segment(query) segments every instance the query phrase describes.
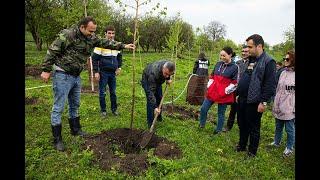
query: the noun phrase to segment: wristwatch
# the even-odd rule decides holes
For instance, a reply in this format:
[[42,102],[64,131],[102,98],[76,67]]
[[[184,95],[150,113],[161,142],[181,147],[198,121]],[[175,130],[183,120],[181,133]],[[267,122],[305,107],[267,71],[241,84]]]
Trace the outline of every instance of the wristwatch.
[[263,102],[261,103],[265,106],[267,106],[267,102]]

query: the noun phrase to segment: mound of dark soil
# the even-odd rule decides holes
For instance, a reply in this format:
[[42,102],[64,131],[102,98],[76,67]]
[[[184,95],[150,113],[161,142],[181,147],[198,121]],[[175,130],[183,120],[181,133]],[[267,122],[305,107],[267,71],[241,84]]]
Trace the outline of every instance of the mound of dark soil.
[[35,78],[40,78],[40,77],[42,70],[40,66],[26,65],[25,68],[25,76],[33,76]]
[[191,119],[198,120],[199,115],[200,117],[200,112],[201,111],[197,110],[183,106],[177,106],[175,105],[171,106],[171,104],[167,104],[162,107],[163,112],[166,112],[167,116],[169,116],[174,117],[180,119]]
[[39,98],[37,97],[25,97],[25,105],[33,105],[37,103],[38,103]]
[[133,129],[132,131],[128,128],[117,128],[119,129],[114,129],[100,133],[101,134],[86,137],[82,149],[87,149],[88,148],[94,152],[95,158],[94,162],[99,164],[100,167],[105,170],[109,170],[114,168],[121,172],[124,172],[131,175],[137,175],[141,173],[147,169],[150,165],[147,159],[147,150],[151,148],[155,148],[154,155],[155,155],[161,158],[170,159],[179,158],[183,155],[181,151],[176,144],[156,135],[153,136],[149,143],[144,150],[140,149],[139,144],[142,139],[144,131],[143,130]]

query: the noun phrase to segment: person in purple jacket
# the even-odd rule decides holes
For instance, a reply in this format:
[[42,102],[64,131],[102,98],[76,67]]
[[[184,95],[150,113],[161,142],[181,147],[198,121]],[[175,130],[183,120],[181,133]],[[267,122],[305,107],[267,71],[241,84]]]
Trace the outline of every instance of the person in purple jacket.
[[284,71],[281,73],[277,87],[272,111],[275,118],[275,123],[276,125],[274,141],[269,145],[272,146],[279,147],[282,136],[282,133],[284,126],[287,133],[287,142],[286,147],[283,153],[284,156],[287,157],[293,154],[293,148],[295,141],[295,122],[294,124],[295,118],[295,54],[293,51],[289,51],[284,59],[284,63],[285,67]]

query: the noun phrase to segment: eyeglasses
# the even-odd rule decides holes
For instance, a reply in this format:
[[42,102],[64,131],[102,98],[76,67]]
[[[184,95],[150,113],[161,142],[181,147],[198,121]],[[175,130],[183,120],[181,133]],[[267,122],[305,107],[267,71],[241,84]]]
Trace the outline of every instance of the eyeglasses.
[[289,58],[283,58],[284,61],[288,62],[289,60]]

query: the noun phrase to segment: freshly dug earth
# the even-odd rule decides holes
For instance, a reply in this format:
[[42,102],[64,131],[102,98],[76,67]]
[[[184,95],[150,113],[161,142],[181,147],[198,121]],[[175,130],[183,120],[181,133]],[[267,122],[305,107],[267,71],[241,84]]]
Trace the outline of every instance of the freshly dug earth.
[[177,106],[175,105],[171,106],[171,104],[167,104],[162,107],[163,112],[166,112],[167,116],[171,116],[180,119],[191,119],[198,120],[198,118],[200,115],[200,111],[198,110],[194,110],[194,109],[182,106]]
[[[182,106],[177,106],[175,105],[171,106],[171,104],[167,104],[162,107],[163,112],[165,112],[166,116],[181,119],[179,120],[193,119],[197,121],[199,121],[200,115],[200,111],[188,107]],[[214,124],[216,124],[217,123],[214,118],[214,114],[208,113],[207,120],[207,122],[211,122]]]
[[25,68],[25,76],[33,76],[35,78],[40,78],[41,73],[42,71],[40,66],[38,66],[26,65]]
[[155,148],[154,154],[160,158],[170,159],[181,158],[182,152],[175,143],[171,142],[164,138],[154,135],[145,149],[140,149],[139,144],[142,139],[144,131],[137,129],[133,129],[132,131],[128,128],[119,128],[106,131],[96,135],[85,137],[85,142],[82,146],[83,150],[88,148],[94,152],[95,158],[94,163],[98,163],[101,168],[105,170],[115,169],[121,172],[124,172],[131,175],[137,175],[145,171],[150,165],[147,159],[147,149]]
[[40,98],[36,97],[25,97],[25,105],[33,105],[37,103],[38,103],[38,99]]

